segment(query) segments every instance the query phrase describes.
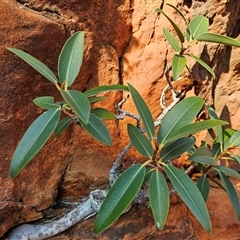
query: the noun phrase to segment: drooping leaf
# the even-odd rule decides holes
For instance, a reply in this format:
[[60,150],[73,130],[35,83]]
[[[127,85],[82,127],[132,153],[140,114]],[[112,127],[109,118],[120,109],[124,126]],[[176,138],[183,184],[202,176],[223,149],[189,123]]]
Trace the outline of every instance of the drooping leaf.
[[165,36],[169,43],[176,52],[180,52],[181,50],[180,44],[179,43],[173,35],[165,28],[163,28],[163,31]]
[[58,136],[71,124],[72,120],[70,117],[66,117],[66,118],[61,119],[57,125],[57,128],[56,126],[54,133],[55,131],[56,136]]
[[170,134],[177,131],[177,130],[186,125],[187,125],[192,122],[194,118],[201,109],[204,103],[203,99],[199,97],[190,97],[185,99],[184,99],[172,108],[166,115],[162,121],[158,134],[157,139],[159,144],[163,143],[168,139]]
[[129,168],[124,172],[120,176],[115,182],[104,200],[99,211],[94,224],[94,229],[93,227],[95,233],[99,233],[103,231],[116,221],[133,200],[140,188],[144,179],[146,169],[143,165],[137,164]]
[[233,185],[226,175],[221,171],[219,171],[219,175],[222,182],[227,193],[229,197],[233,207],[238,217],[239,220],[240,218],[240,208],[238,196],[235,189]]
[[208,71],[213,77],[214,79],[215,77],[215,73],[209,65],[207,64],[202,60],[196,56],[192,54],[188,54],[188,56],[190,56],[192,58],[196,61]]
[[229,141],[229,147],[232,148],[240,146],[240,130],[239,130],[235,132],[231,137]]
[[194,145],[195,141],[193,138],[189,138],[185,137],[184,138],[180,138],[176,140],[176,141],[169,145],[165,146],[161,149],[160,156],[161,160],[164,161],[171,160],[178,157],[189,149]]
[[171,24],[176,32],[178,36],[180,41],[183,43],[184,43],[184,38],[183,34],[179,28],[173,21],[173,20],[166,15],[160,8],[158,8],[154,11],[162,13],[168,20]]
[[152,173],[150,181],[149,192],[150,204],[154,218],[156,224],[158,229],[162,230],[165,224],[168,215],[169,207],[169,192],[167,184],[165,179],[163,175],[158,171],[156,171]]
[[59,57],[58,64],[58,73],[60,82],[62,83],[66,80],[66,86],[68,87],[72,85],[76,78],[79,72],[82,63],[84,51],[84,32],[80,31],[74,34],[67,40],[62,49]]
[[89,119],[90,113],[90,104],[86,96],[81,92],[77,90],[62,90],[60,91],[62,96],[71,109],[75,112],[80,120],[86,124],[87,124]]
[[186,60],[185,56],[175,54],[172,60],[172,65],[173,79],[176,80],[179,78],[183,71],[186,65]]
[[209,194],[209,190],[210,188],[208,180],[206,176],[204,175],[202,176],[201,176],[198,180],[196,185],[201,193],[205,202],[206,202]]
[[42,114],[32,123],[23,136],[18,145],[13,155],[10,166],[10,173],[11,177],[15,178],[20,172],[39,151],[51,136],[53,132],[56,127],[60,117],[61,108],[52,108]]
[[86,131],[92,136],[96,139],[105,144],[111,146],[112,144],[111,138],[109,132],[107,128],[101,119],[94,114],[92,113],[90,113],[90,115],[89,120],[87,124],[83,122],[82,123],[80,119],[81,124]]
[[34,104],[44,109],[59,108],[59,106],[62,104],[54,103],[54,97],[50,96],[41,96],[43,97],[38,97],[33,100]]
[[189,159],[192,161],[203,164],[212,165],[217,165],[217,163],[213,157],[213,155],[211,151],[210,151],[208,147],[204,146],[200,146],[195,152]]
[[128,124],[127,126],[128,134],[133,145],[139,153],[148,158],[152,158],[153,152],[153,148],[150,142],[149,141],[146,136],[141,133],[138,128],[131,124]]
[[200,34],[196,38],[196,40],[201,41],[209,42],[218,43],[226,45],[240,47],[240,41],[237,40],[230,37],[217,34],[208,32]]
[[194,17],[189,24],[189,29],[190,27],[189,31],[193,37],[194,39],[201,34],[207,32],[209,26],[209,22],[208,18],[205,17],[201,15]]
[[7,48],[7,49],[15,54],[26,62],[37,71],[51,82],[56,85],[57,79],[53,72],[44,64],[40,61],[29,54],[21,50],[14,48]]
[[215,170],[216,169],[220,171],[226,175],[232,177],[236,178],[240,178],[240,174],[236,171],[232,169],[225,166],[215,166]]
[[129,89],[135,105],[142,120],[146,131],[151,141],[153,139],[154,135],[154,123],[152,115],[147,105],[141,96],[134,87],[130,84],[128,84]]
[[100,86],[92,88],[84,92],[84,94],[88,97],[94,96],[100,93],[110,91],[116,90],[119,91],[129,91],[128,87],[123,85],[102,85],[104,86]]
[[103,96],[98,96],[96,97],[88,97],[89,103],[91,104],[106,100],[107,98]]
[[239,163],[240,163],[240,156],[236,154],[231,154],[230,159]]
[[206,205],[202,196],[199,190],[190,177],[180,170],[171,165],[164,165],[164,169],[168,177],[176,190],[182,199],[194,215],[198,220],[205,230],[209,233],[211,232],[211,223],[208,211]]
[[115,120],[116,118],[114,114],[106,109],[102,108],[95,108],[91,110],[91,113],[95,114],[97,116],[102,119],[104,119]]

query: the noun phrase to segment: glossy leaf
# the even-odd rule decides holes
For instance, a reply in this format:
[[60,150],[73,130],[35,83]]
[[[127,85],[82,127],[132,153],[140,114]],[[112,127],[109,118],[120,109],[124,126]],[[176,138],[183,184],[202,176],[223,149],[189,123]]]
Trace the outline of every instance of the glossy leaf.
[[236,178],[240,178],[240,174],[236,171],[232,169],[225,166],[215,166],[215,169],[217,169],[226,175],[232,177]]
[[101,119],[96,116],[95,114],[91,113],[90,114],[89,120],[87,124],[83,122],[82,123],[80,119],[81,124],[86,131],[92,136],[96,139],[105,144],[111,146],[112,144],[111,138],[109,132],[107,128]]
[[194,17],[189,24],[190,32],[194,39],[201,34],[207,32],[209,26],[209,22],[208,18],[205,17],[201,15]]
[[139,153],[148,158],[152,158],[153,152],[153,148],[151,144],[145,135],[142,134],[138,128],[131,124],[128,124],[127,127],[128,134],[133,145]]
[[102,108],[95,108],[91,110],[91,113],[95,114],[97,116],[102,119],[104,119],[115,120],[116,118],[114,114],[106,109]]
[[54,132],[55,132],[56,136],[58,136],[71,124],[72,120],[70,117],[66,117],[66,118],[61,119],[57,125],[57,126]]
[[90,104],[88,100],[85,95],[81,92],[76,90],[62,90],[60,91],[62,96],[71,109],[76,113],[79,119],[80,120],[86,124],[87,124],[89,119],[90,113]]
[[171,24],[176,32],[178,36],[180,41],[183,43],[184,43],[184,37],[181,31],[171,18],[170,18],[159,8],[158,8],[154,11],[162,13],[168,20]]
[[200,131],[212,128],[218,126],[227,124],[227,122],[221,120],[217,120],[211,119],[213,120],[207,120],[190,124],[178,129],[176,132],[171,132],[168,137],[165,143],[171,142],[181,137],[183,137],[187,136],[191,134],[194,134]]
[[44,64],[40,61],[29,54],[21,50],[14,48],[7,48],[7,49],[15,54],[27,63],[36,70],[42,75],[46,78],[51,82],[54,84],[57,82],[57,79],[53,72]]
[[54,102],[54,97],[50,96],[41,96],[43,97],[38,97],[33,100],[34,104],[44,109],[59,108],[61,104],[55,103]]
[[154,218],[156,224],[158,229],[162,230],[165,224],[168,215],[169,209],[169,193],[168,186],[164,177],[159,171],[156,171],[152,173],[150,181],[149,192],[150,204]]
[[165,36],[169,43],[176,52],[180,52],[181,51],[181,47],[179,43],[173,35],[165,28],[163,28],[163,31]]
[[235,132],[231,137],[229,141],[229,147],[232,148],[240,146],[240,130],[239,130]]
[[116,221],[129,205],[131,203],[138,192],[143,182],[146,170],[145,166],[137,164],[129,168],[124,172],[120,176],[113,185],[103,202],[97,216],[94,225],[94,229],[93,227],[95,233],[99,233],[103,231]]
[[160,153],[160,157],[162,161],[164,161],[171,160],[178,157],[189,149],[194,145],[195,141],[193,138],[189,138],[183,137],[185,138],[180,138],[176,140],[176,141],[169,145],[163,147]]
[[58,64],[58,73],[60,82],[62,83],[66,80],[66,86],[68,87],[72,85],[76,78],[79,72],[82,63],[84,51],[84,33],[80,31],[74,34],[67,40],[62,49],[59,57]]
[[56,127],[60,117],[61,112],[61,108],[55,109],[57,108],[53,108],[42,114],[32,123],[23,136],[18,145],[13,155],[10,166],[10,173],[11,177],[15,178],[20,172],[39,151],[51,136],[53,132]]
[[168,139],[171,134],[175,132],[182,127],[191,123],[197,114],[201,109],[204,103],[204,101],[202,98],[193,96],[195,97],[191,97],[184,99],[172,108],[166,115],[162,121],[158,134],[157,138],[159,144],[163,143]]
[[209,42],[218,43],[226,45],[240,47],[240,41],[236,40],[237,39],[230,38],[230,37],[217,34],[208,32],[200,34],[196,38],[196,40],[201,41]]
[[154,134],[154,123],[152,115],[147,105],[141,96],[137,91],[132,85],[128,84],[129,89],[134,103],[142,120],[146,131],[151,141],[152,138],[153,140]]
[[209,194],[209,190],[210,188],[208,180],[206,176],[204,175],[202,176],[201,176],[198,180],[196,185],[201,193],[205,202],[206,202]]
[[208,71],[213,77],[214,79],[215,77],[215,73],[209,65],[207,64],[202,60],[196,56],[192,54],[190,54],[188,55],[196,61]]
[[172,65],[173,79],[176,80],[179,78],[183,71],[186,65],[186,58],[183,56],[175,54],[172,60]]
[[240,208],[238,196],[235,189],[233,185],[226,175],[221,171],[219,171],[219,175],[222,182],[227,193],[229,197],[233,207],[238,217],[239,220],[240,218]]
[[100,93],[110,91],[116,90],[119,91],[129,91],[128,87],[123,85],[102,85],[104,86],[100,86],[92,88],[84,92],[84,94],[88,97],[94,96]]
[[203,164],[212,165],[217,165],[217,163],[213,157],[213,156],[212,152],[207,148],[209,147],[204,146],[200,146],[195,152],[189,159],[192,161]]
[[194,215],[198,220],[205,230],[209,233],[211,232],[211,224],[209,214],[206,205],[202,196],[196,185],[194,183],[189,176],[184,173],[184,171],[178,169],[171,165],[164,165],[164,169],[169,179],[180,196],[185,203]]

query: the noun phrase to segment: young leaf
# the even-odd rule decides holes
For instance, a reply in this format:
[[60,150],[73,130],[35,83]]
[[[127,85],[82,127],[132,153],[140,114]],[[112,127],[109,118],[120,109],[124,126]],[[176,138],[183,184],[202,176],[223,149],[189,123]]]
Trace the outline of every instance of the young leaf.
[[214,79],[215,77],[215,73],[210,66],[209,68],[209,65],[208,65],[202,60],[196,56],[192,54],[188,54],[188,56],[189,56],[195,60],[196,61],[208,71],[213,77]]
[[96,139],[105,144],[111,146],[112,144],[111,138],[109,132],[107,128],[101,119],[96,116],[95,114],[91,113],[90,114],[89,120],[87,124],[83,122],[79,119],[84,129],[92,136]]
[[191,123],[197,114],[201,109],[204,103],[204,101],[201,97],[193,97],[185,98],[171,109],[166,115],[162,121],[158,134],[157,139],[159,144],[164,143],[168,138],[171,133],[175,132],[180,128]]
[[54,84],[56,84],[57,83],[57,79],[53,72],[44,64],[40,61],[29,54],[21,50],[14,48],[7,48],[7,49],[15,54],[30,65],[32,67],[51,82]]
[[194,145],[195,141],[196,140],[192,138],[188,138],[184,137],[185,138],[180,138],[176,140],[176,141],[169,145],[163,147],[160,153],[160,157],[162,161],[164,161],[171,160],[178,157],[189,149]]
[[234,187],[231,182],[222,171],[219,171],[219,175],[226,191],[229,197],[233,207],[238,217],[239,220],[240,218],[240,208],[238,196]]
[[202,196],[196,185],[194,183],[189,176],[188,176],[182,171],[178,169],[171,165],[164,165],[164,169],[169,179],[180,196],[185,203],[194,215],[198,220],[205,230],[209,233],[211,232],[211,224],[209,214],[206,205]]
[[82,64],[84,49],[84,33],[80,31],[74,34],[67,40],[62,49],[59,57],[58,64],[58,71],[59,79],[62,84],[65,80],[66,82],[67,87],[71,86],[75,80],[79,72],[80,68]]
[[215,170],[216,169],[220,171],[226,175],[232,177],[236,178],[240,178],[240,174],[236,171],[232,169],[225,166],[215,166]]
[[172,65],[173,79],[176,80],[179,78],[184,69],[186,65],[186,58],[183,56],[175,54],[172,60]]
[[128,84],[129,89],[135,105],[142,120],[146,131],[151,141],[153,139],[154,135],[154,123],[152,115],[148,107],[143,99],[137,91],[132,85]]
[[104,119],[115,120],[116,118],[114,114],[106,109],[102,108],[95,108],[91,110],[91,113],[95,114],[97,116],[102,119]]
[[162,230],[165,224],[168,215],[169,207],[169,194],[168,187],[166,181],[164,177],[159,171],[156,171],[152,173],[150,181],[149,192],[150,204],[154,218],[156,224],[158,229]]
[[62,96],[71,109],[76,113],[79,119],[80,120],[86,124],[87,124],[89,119],[90,113],[90,104],[87,98],[82,92],[75,90],[60,90]]
[[104,86],[100,86],[92,88],[84,92],[85,96],[89,97],[94,96],[98,94],[103,92],[116,90],[121,91],[129,91],[128,87],[127,86],[119,85],[102,85]]
[[229,148],[232,148],[240,146],[240,130],[239,130],[235,132],[231,137],[229,141]]
[[11,177],[15,178],[20,172],[29,162],[39,151],[51,136],[53,132],[56,127],[60,117],[61,112],[61,108],[52,108],[38,117],[30,126],[27,130],[23,136],[16,149],[13,155],[10,166],[10,173]]
[[96,218],[93,229],[96,234],[103,231],[116,221],[119,217],[129,205],[131,203],[138,192],[143,182],[146,170],[145,166],[137,164],[129,168],[124,172],[120,176],[113,185],[103,202]]
[[41,96],[43,97],[38,97],[33,100],[34,104],[44,109],[58,108],[61,105],[57,103],[54,103],[54,97],[50,96]]
[[145,135],[144,135],[140,132],[138,128],[131,124],[128,124],[127,126],[128,134],[133,145],[139,153],[146,157],[151,159],[153,154],[153,148],[151,144]]
[[180,52],[181,50],[180,44],[179,43],[171,33],[165,28],[163,28],[163,31],[165,36],[169,43],[176,52]]
[[61,119],[57,125],[57,128],[56,126],[54,133],[55,131],[56,136],[58,136],[71,124],[72,120],[70,117],[66,117],[66,118]]
[[204,175],[202,176],[201,176],[198,180],[196,185],[201,193],[205,202],[206,202],[209,194],[209,190],[210,188],[208,180],[206,176]]
[[229,37],[213,33],[206,32],[201,34],[196,37],[196,40],[201,41],[209,42],[218,43],[226,45],[240,47],[240,41],[237,40]]
[[173,21],[173,20],[166,15],[160,8],[158,8],[154,11],[162,13],[168,20],[171,24],[176,32],[178,36],[180,41],[183,43],[184,43],[184,37],[181,31],[178,27]]
[[208,18],[205,17],[201,15],[194,17],[189,24],[189,28],[190,28],[189,32],[190,32],[194,39],[199,35],[203,33],[207,32],[209,26],[209,22]]

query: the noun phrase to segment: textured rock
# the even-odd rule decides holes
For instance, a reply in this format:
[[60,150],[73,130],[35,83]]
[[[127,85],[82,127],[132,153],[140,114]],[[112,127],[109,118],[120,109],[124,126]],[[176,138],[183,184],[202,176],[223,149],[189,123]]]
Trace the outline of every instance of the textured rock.
[[[170,65],[173,52],[167,44],[162,33],[162,27],[171,28],[170,24],[163,16],[153,12],[163,1],[122,0],[118,1],[91,1],[21,0],[17,1],[1,0],[0,5],[1,22],[0,27],[2,35],[0,42],[0,66],[2,77],[0,92],[0,142],[4,160],[0,162],[0,236],[4,234],[9,228],[22,222],[28,222],[42,217],[43,211],[51,206],[56,198],[74,201],[87,195],[90,188],[106,185],[109,170],[118,153],[128,141],[125,125],[129,120],[107,123],[113,138],[113,148],[106,147],[92,139],[78,126],[73,126],[58,139],[54,137],[14,181],[9,176],[9,166],[12,154],[23,133],[40,112],[31,102],[34,97],[53,94],[54,87],[18,58],[6,50],[6,47],[16,47],[32,54],[44,62],[56,73],[57,58],[63,44],[69,35],[79,30],[85,30],[85,50],[84,63],[74,87],[81,90],[85,90],[97,85],[124,83],[128,82],[137,88],[148,104],[155,118],[160,113],[159,100],[161,91],[167,84],[164,74],[165,65]],[[164,232],[157,232],[150,210],[144,207],[135,207],[121,218],[114,226],[101,235],[95,236],[92,231],[93,219],[82,222],[64,233],[50,239],[189,239],[216,239],[237,238],[239,233],[239,224],[224,192],[214,188],[208,203],[213,224],[213,234],[208,236],[176,195],[173,199],[169,216]],[[214,82],[207,72],[191,62],[196,83],[195,92],[214,104],[219,114],[225,119],[229,120],[232,127],[239,128],[239,101],[238,97],[239,87],[239,49],[220,46],[216,44],[201,44],[194,47],[193,52],[199,55],[215,69],[217,77]],[[201,1],[176,1],[188,19],[201,13],[210,18],[210,31],[239,38],[240,1],[211,0]],[[114,110],[114,105],[122,99],[122,93],[105,93],[110,98],[101,104],[111,110]],[[132,149],[124,160],[124,168],[139,158]],[[169,8],[164,5],[164,11],[170,15],[177,24],[182,20]],[[123,108],[136,113],[130,98]],[[221,198],[221,204],[215,201]]]

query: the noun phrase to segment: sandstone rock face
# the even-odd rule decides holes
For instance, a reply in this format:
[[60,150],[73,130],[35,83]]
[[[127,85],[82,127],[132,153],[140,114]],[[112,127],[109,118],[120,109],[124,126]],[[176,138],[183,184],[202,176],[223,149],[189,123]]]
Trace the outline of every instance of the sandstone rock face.
[[[72,201],[76,201],[88,195],[90,189],[105,185],[108,181],[108,173],[112,163],[122,148],[129,141],[126,135],[126,124],[129,120],[107,123],[113,139],[113,148],[106,147],[92,139],[78,126],[71,126],[59,139],[53,136],[45,147],[21,173],[15,180],[9,177],[9,166],[12,155],[17,144],[24,132],[34,119],[40,114],[40,110],[31,102],[34,97],[54,95],[57,99],[61,99],[52,85],[21,60],[6,50],[6,47],[15,47],[26,51],[41,60],[56,73],[57,57],[66,39],[75,31],[85,30],[85,51],[84,62],[74,87],[82,91],[98,85],[124,83],[130,83],[137,88],[148,104],[155,118],[161,111],[159,104],[159,97],[162,90],[167,84],[164,74],[165,66],[170,65],[173,52],[167,44],[162,32],[163,27],[171,29],[169,22],[162,16],[153,11],[164,2],[147,0],[91,1],[21,0],[17,1],[4,0],[0,1],[0,28],[2,35],[0,45],[2,81],[0,91],[0,141],[3,159],[0,163],[0,237],[12,226],[42,218],[44,210],[50,208],[56,198]],[[141,206],[132,208],[131,211],[121,217],[114,226],[101,235],[96,236],[92,231],[93,219],[82,222],[64,233],[50,239],[211,239],[233,239],[239,237],[239,223],[224,192],[218,189],[213,189],[208,204],[213,224],[213,233],[208,236],[178,197],[173,198],[169,217],[164,231],[160,232],[156,230],[150,210]],[[217,78],[213,80],[208,73],[197,65],[191,64],[196,82],[195,93],[203,97],[214,106],[223,119],[228,120],[233,128],[239,129],[240,101],[238,97],[239,88],[239,49],[210,44],[206,45],[202,43],[193,49],[193,53],[199,55],[214,68]],[[210,19],[210,30],[219,33],[239,38],[240,14],[240,1],[211,0],[201,1],[172,1],[171,3],[179,6],[188,19],[201,13]],[[103,102],[103,106],[114,111],[114,105],[121,100],[124,95],[118,92],[106,93],[108,100]],[[177,14],[163,4],[164,10],[177,23],[182,24]],[[126,158],[126,165],[138,160],[135,151],[130,151]],[[124,109],[136,113],[130,98],[124,105]]]

